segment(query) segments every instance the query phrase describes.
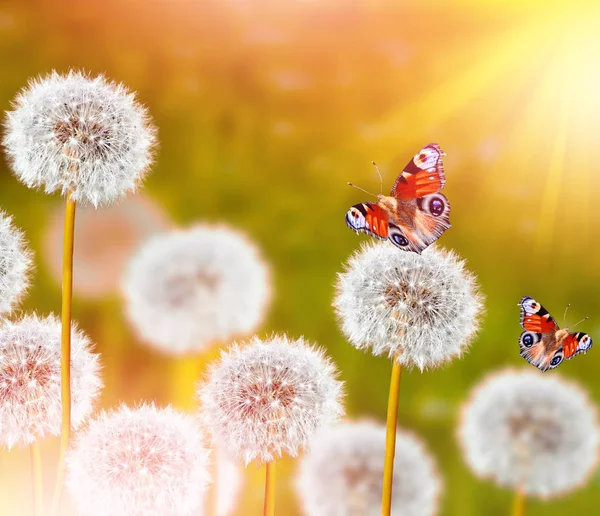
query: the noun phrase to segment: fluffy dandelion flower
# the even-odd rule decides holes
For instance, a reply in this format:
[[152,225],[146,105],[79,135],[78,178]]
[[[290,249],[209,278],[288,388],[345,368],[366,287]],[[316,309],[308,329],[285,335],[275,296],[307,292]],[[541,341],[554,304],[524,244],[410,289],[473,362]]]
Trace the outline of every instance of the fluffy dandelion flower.
[[350,259],[345,271],[339,276],[334,306],[341,321],[342,331],[353,345],[360,349],[370,348],[375,355],[386,355],[397,360],[401,365],[414,365],[421,369],[433,367],[463,353],[478,328],[478,316],[482,308],[482,301],[473,275],[465,268],[465,264],[454,253],[430,247],[421,254],[400,252],[384,242],[366,245]]
[[[138,245],[154,234],[165,230],[171,225],[165,213],[150,199],[141,195],[134,195],[123,202],[106,207],[95,212],[91,210],[80,210],[77,215],[77,223],[75,227],[75,240],[78,249],[73,258],[74,292],[84,297],[96,298],[117,292],[125,265]],[[64,206],[52,213],[44,235],[44,257],[48,268],[53,278],[60,282],[62,274],[62,237],[64,222]]]
[[[0,328],[0,442],[10,448],[16,445],[27,445],[47,434],[58,435],[61,429],[61,381],[60,372],[61,328],[60,321],[53,316],[41,318],[36,315],[29,315],[16,322],[6,321]],[[98,355],[91,353],[91,342],[80,330],[72,328],[72,349],[71,382],[73,394],[72,403],[72,424],[76,428],[88,417],[101,386]]]
[[23,234],[13,225],[11,217],[0,211],[0,314],[9,313],[25,292],[29,283],[29,279],[28,274],[32,264],[31,256],[29,251],[26,247],[25,240]]
[[123,406],[116,410],[103,413],[88,426],[78,437],[67,458],[67,487],[80,513],[86,516],[185,516],[193,514],[201,504],[208,482],[208,451],[204,448],[202,435],[194,419],[169,407],[159,409],[152,405],[143,405],[134,409]]
[[255,245],[242,234],[223,226],[198,225],[189,229],[170,232],[156,235],[143,244],[128,264],[123,280],[122,287],[128,317],[133,326],[146,342],[164,352],[176,354],[202,350],[213,342],[252,332],[261,323],[270,298],[269,271]]
[[273,461],[284,453],[295,457],[301,448],[306,447],[315,431],[337,420],[344,410],[341,405],[342,385],[337,379],[334,367],[321,351],[307,344],[303,339],[291,340],[285,336],[275,336],[265,343],[256,337],[243,347],[235,345],[223,353],[218,363],[210,368],[207,380],[199,389],[203,420],[219,447],[247,464],[252,461],[267,462]]
[[574,489],[584,483],[596,466],[599,452],[600,434],[596,412],[585,393],[575,384],[565,381],[559,376],[541,375],[536,371],[524,371],[506,370],[486,378],[474,391],[470,399],[464,406],[458,433],[464,456],[476,475],[492,479],[501,485],[521,490],[525,495],[543,497],[556,496]]
[[[370,421],[346,422],[319,432],[312,442],[310,452],[301,460],[296,485],[306,515],[313,516],[345,516],[352,515],[379,516],[381,512],[381,499],[386,430],[384,426]],[[420,440],[408,433],[399,430],[396,435],[396,450],[393,482],[394,494],[391,513],[405,516],[431,516],[437,513],[438,501],[442,486],[434,461]]]
[[68,194],[78,204],[103,205],[113,203],[135,188],[143,178],[151,162],[151,151],[155,141],[155,130],[151,124],[146,111],[123,85],[110,82],[102,76],[92,77],[75,70],[63,76],[55,72],[34,80],[18,94],[5,122],[5,134],[3,142],[14,172],[21,182],[30,187],[43,187],[48,194],[59,190],[63,195]]

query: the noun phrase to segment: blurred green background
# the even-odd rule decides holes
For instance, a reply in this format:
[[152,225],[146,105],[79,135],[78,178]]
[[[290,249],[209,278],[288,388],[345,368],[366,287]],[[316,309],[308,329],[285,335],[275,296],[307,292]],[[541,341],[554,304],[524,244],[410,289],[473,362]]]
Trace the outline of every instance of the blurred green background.
[[[347,257],[365,240],[344,227],[344,214],[350,205],[368,199],[346,185],[347,180],[377,192],[380,183],[369,161],[377,161],[390,187],[401,168],[422,145],[436,140],[446,152],[446,193],[452,204],[452,227],[439,241],[467,259],[487,298],[483,331],[467,355],[438,370],[403,374],[399,423],[422,437],[437,460],[446,485],[440,515],[508,515],[512,494],[473,477],[462,461],[454,435],[459,408],[472,386],[487,373],[502,366],[529,367],[518,355],[519,324],[517,303],[522,295],[536,296],[561,322],[565,304],[572,303],[568,321],[591,317],[580,329],[600,340],[598,236],[600,179],[596,155],[600,130],[598,8],[591,2],[503,2],[497,1],[405,2],[321,0],[257,1],[109,0],[71,3],[59,0],[0,1],[0,109],[7,110],[16,92],[37,74],[78,66],[123,82],[140,95],[159,128],[160,149],[143,191],[178,226],[200,221],[224,221],[250,234],[272,266],[274,299],[260,336],[276,330],[301,335],[326,347],[346,381],[348,415],[385,419],[390,362],[355,350],[343,340],[331,308],[335,278]],[[193,402],[174,398],[170,384],[179,364],[140,345],[124,320],[118,294],[98,300],[75,296],[74,316],[95,341],[105,364],[104,408],[147,399],[192,410]],[[62,199],[33,191],[16,182],[3,157],[0,163],[0,204],[25,231],[36,254],[36,271],[23,310],[60,311],[60,288],[45,259],[44,232]],[[26,514],[30,496],[28,451],[0,452],[0,513]],[[529,503],[529,515],[596,514],[600,498],[600,476],[595,476],[587,487],[557,501]],[[577,380],[598,401],[598,349],[551,372]],[[285,460],[277,488],[278,514],[300,515],[292,484],[294,461]],[[238,515],[260,514],[262,506],[262,471],[250,466]],[[57,439],[44,443],[47,494],[51,494]],[[198,375],[215,350],[196,362]],[[179,387],[192,397],[193,384]]]

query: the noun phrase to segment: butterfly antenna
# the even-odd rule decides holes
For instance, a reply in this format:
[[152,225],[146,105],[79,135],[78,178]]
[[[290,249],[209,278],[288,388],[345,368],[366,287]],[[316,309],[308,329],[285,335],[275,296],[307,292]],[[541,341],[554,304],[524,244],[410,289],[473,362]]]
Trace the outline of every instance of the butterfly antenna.
[[575,328],[577,326],[581,323],[585,321],[590,318],[587,316],[580,321],[570,328],[571,329]]
[[375,162],[373,161],[372,160],[372,164],[375,168],[379,176],[380,180],[380,193],[383,194],[383,177],[381,172],[379,168]]
[[346,183],[350,186],[355,188],[369,195],[376,197],[378,197],[378,196],[358,186],[357,186],[350,182]]
[[570,303],[566,306],[563,319],[564,325],[565,326],[567,326],[566,322],[566,318],[567,312],[570,307],[571,304]]

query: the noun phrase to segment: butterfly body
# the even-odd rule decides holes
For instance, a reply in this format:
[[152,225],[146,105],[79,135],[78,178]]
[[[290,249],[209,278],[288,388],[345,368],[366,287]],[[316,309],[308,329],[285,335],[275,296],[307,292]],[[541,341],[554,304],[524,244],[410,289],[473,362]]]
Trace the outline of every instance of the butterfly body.
[[570,359],[581,353],[587,353],[593,344],[590,336],[582,332],[569,332],[568,328],[560,329],[555,320],[545,308],[531,297],[526,296],[522,298],[519,304],[521,311],[521,325],[525,331],[519,337],[520,355],[533,365],[544,371],[558,367],[566,359]]
[[366,233],[383,240],[388,239],[400,249],[419,253],[440,237],[443,232],[450,227],[449,217],[450,207],[448,200],[440,191],[445,183],[445,178],[442,157],[446,154],[434,143],[426,146],[412,158],[394,184],[390,196],[379,195],[377,203],[362,203],[352,206],[346,215],[346,223],[353,231]]

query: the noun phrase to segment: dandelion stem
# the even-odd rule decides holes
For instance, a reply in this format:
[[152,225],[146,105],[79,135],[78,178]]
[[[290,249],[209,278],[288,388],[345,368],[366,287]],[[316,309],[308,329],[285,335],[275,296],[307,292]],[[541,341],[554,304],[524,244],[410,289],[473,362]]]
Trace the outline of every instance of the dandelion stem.
[[400,384],[402,367],[396,356],[393,362],[393,367],[392,371],[388,401],[386,432],[386,446],[382,495],[382,507],[381,512],[382,516],[391,516],[393,469],[394,463],[396,440],[396,432],[398,411]]
[[31,462],[32,489],[33,501],[33,512],[35,516],[42,516],[43,510],[43,494],[42,471],[41,450],[38,442],[34,441],[30,446]]
[[218,460],[213,460],[210,465],[212,481],[207,490],[206,500],[205,505],[205,514],[208,516],[214,516],[218,515],[218,509],[219,469],[219,465]]
[[60,451],[56,483],[52,507],[52,515],[56,516],[59,511],[64,482],[65,466],[65,458],[69,443],[71,423],[71,392],[70,388],[71,346],[71,320],[72,298],[73,265],[74,231],[76,203],[68,196],[66,202],[63,247],[62,296],[62,321],[61,344],[61,387],[62,421]]
[[518,488],[515,495],[513,506],[513,510],[512,512],[513,516],[525,516],[525,495],[523,489]]
[[275,512],[275,481],[276,477],[275,462],[266,462],[266,480],[265,487],[264,508],[263,512],[264,516],[274,516]]

